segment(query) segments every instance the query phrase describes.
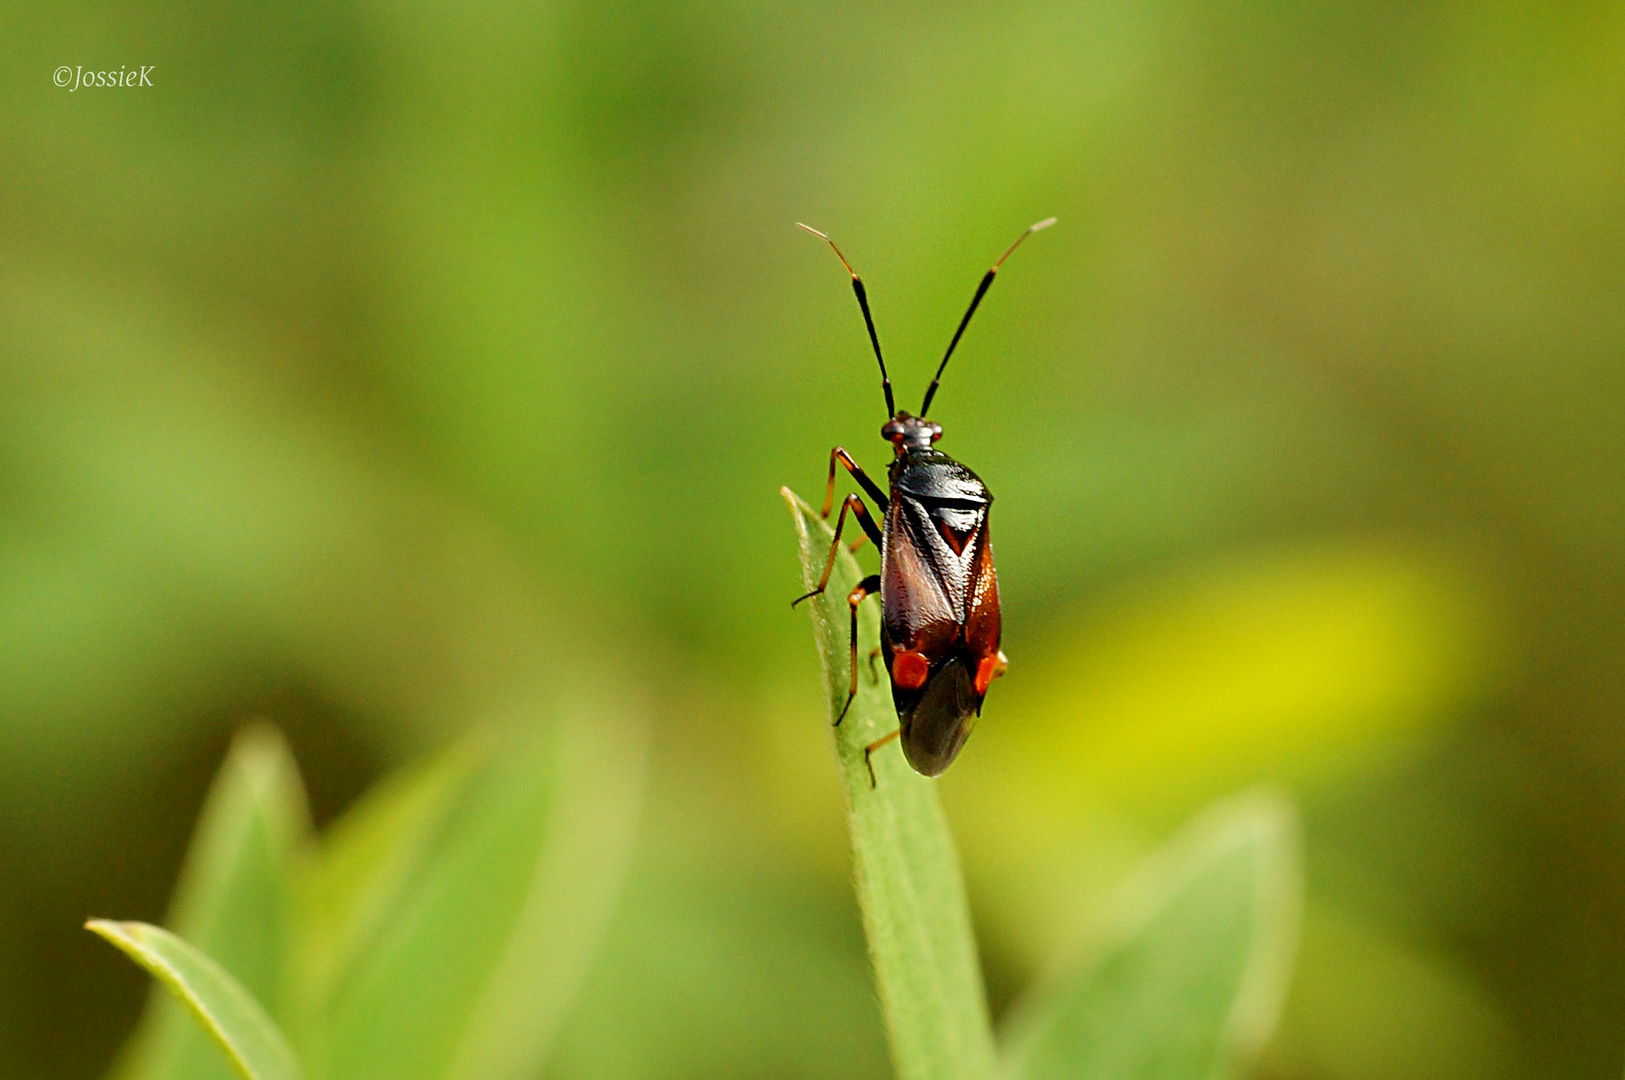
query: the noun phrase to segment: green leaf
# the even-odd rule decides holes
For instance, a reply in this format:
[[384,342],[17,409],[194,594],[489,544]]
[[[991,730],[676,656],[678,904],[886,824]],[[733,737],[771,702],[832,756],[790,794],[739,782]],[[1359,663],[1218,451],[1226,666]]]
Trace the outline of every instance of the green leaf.
[[297,1060],[277,1025],[247,990],[210,957],[165,930],[142,923],[90,920],[85,926],[113,944],[156,977],[187,1008],[217,1044],[244,1080],[297,1080],[301,1075]]
[[[372,827],[358,825],[349,843],[377,848],[381,822],[410,819],[435,834],[421,855],[392,852],[352,858],[373,867],[373,884],[346,887],[354,895],[391,897],[365,918],[350,969],[334,982],[311,1063],[313,1073],[338,1080],[522,1080],[538,1071],[573,998],[614,904],[630,853],[644,766],[647,731],[622,708],[586,707],[511,745],[495,742],[436,827],[437,809],[382,811]],[[348,857],[335,851],[334,873]],[[437,797],[419,792],[415,797],[432,804]]]
[[1288,982],[1296,946],[1301,897],[1296,816],[1290,805],[1275,795],[1253,792],[1215,805],[1149,859],[1125,886],[1107,920],[1106,943],[1093,961],[1016,1008],[1008,1036],[1007,1074],[1020,1080],[1215,1080],[1245,1074],[1273,1030]]
[[387,924],[400,897],[418,880],[447,819],[479,767],[489,761],[491,741],[478,735],[457,742],[424,762],[385,777],[328,829],[302,883],[303,933],[297,971],[305,1007],[304,1026],[320,1025],[333,995],[355,968],[356,962]]
[[[893,742],[873,753],[874,786],[864,762],[865,747],[896,729],[898,722],[885,673],[867,659],[879,648],[879,622],[875,600],[861,604],[858,632],[860,676],[858,696],[834,733],[855,856],[857,886],[895,1066],[902,1080],[941,1080],[991,1077],[995,1068],[994,1043],[958,858],[933,781],[912,771]],[[845,598],[862,576],[855,558],[840,549],[825,593],[808,600],[822,662],[832,722],[845,703],[850,685],[850,610]],[[814,588],[830,553],[831,526],[786,488],[797,529],[805,590]]]
[[[281,735],[269,724],[254,724],[239,732],[206,800],[167,920],[174,932],[214,959],[275,1016],[286,1022],[289,993],[286,974],[291,938],[290,891],[297,864],[311,837],[304,793],[295,763]],[[233,1073],[207,1037],[169,994],[154,992],[140,1026],[120,1062],[117,1075],[126,1080],[224,1080]]]

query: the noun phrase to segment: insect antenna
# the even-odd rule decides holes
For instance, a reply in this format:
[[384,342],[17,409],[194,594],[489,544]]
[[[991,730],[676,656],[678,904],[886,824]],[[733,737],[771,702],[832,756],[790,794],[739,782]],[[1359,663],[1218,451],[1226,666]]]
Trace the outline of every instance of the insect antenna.
[[926,392],[920,413],[921,419],[926,416],[946,365],[979,304],[991,285],[1001,265],[1027,237],[1056,223],[1057,217],[1051,217],[1029,226],[983,276],[966,311],[957,328],[936,373]]
[[873,348],[881,370],[883,391],[885,395],[888,419],[896,415],[892,387],[887,372],[867,298],[866,291],[860,277],[828,235],[805,224],[797,222],[798,227],[822,239],[830,245],[851,276],[853,288],[859,303]]

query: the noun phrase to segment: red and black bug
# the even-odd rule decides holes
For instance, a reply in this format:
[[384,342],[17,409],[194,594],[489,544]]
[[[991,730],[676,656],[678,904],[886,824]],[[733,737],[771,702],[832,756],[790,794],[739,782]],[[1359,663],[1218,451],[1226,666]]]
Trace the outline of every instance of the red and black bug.
[[847,597],[851,613],[851,685],[847,702],[834,723],[839,726],[858,691],[857,612],[862,599],[878,591],[882,607],[881,645],[900,728],[865,748],[865,762],[875,749],[898,737],[908,763],[924,776],[937,776],[950,766],[968,735],[992,680],[1003,674],[1008,662],[1000,649],[1001,621],[997,581],[989,533],[991,493],[975,473],[935,447],[943,428],[925,418],[947,363],[1002,264],[1027,236],[1056,222],[1053,216],[1026,229],[983,276],[928,388],[918,417],[897,410],[863,283],[828,235],[803,224],[799,226],[829,243],[849,273],[881,372],[888,417],[880,433],[895,449],[884,493],[841,446],[831,451],[823,518],[831,513],[837,462],[846,468],[879,509],[885,527],[878,527],[859,495],[851,494],[842,502],[830,555],[817,587],[791,604],[825,592],[849,511],[881,552],[882,573],[865,577]]

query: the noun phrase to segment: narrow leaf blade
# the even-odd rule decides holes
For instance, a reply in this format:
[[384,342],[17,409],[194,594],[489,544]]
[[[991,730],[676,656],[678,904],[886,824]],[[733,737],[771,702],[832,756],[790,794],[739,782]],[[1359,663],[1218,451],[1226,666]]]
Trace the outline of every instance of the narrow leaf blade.
[[624,702],[617,708],[579,702],[559,734],[557,789],[546,842],[535,865],[529,890],[501,952],[470,1015],[447,1073],[449,1080],[526,1080],[540,1073],[608,925],[631,860],[646,765],[647,729],[630,715]]
[[183,940],[162,929],[144,923],[91,920],[85,926],[119,948],[160,981],[190,1011],[245,1080],[299,1080],[300,1066],[280,1029],[248,991],[212,959]]
[[[173,932],[215,960],[276,1018],[287,1023],[289,996],[286,973],[292,935],[290,893],[297,866],[311,840],[308,812],[296,764],[282,736],[269,724],[252,724],[240,731],[210,790],[193,838],[166,922]],[[227,1080],[233,1073],[214,1046],[170,994],[155,991],[115,1074],[122,1080]]]
[[331,994],[322,1043],[312,1062],[316,1076],[347,1080],[522,1080],[538,1070],[570,1004],[614,904],[629,855],[643,775],[645,728],[622,710],[577,710],[543,731],[499,747],[469,780],[417,872],[381,915],[382,921]]
[[1251,793],[1213,806],[1148,861],[1121,891],[1110,920],[1107,943],[1093,963],[1079,968],[1016,1009],[1008,1040],[1007,1074],[1020,1080],[1219,1080],[1245,1073],[1272,1032],[1288,982],[1296,945],[1301,896],[1296,817],[1289,803],[1271,794]]
[[478,768],[489,760],[491,741],[477,735],[458,741],[427,760],[385,777],[327,830],[302,882],[303,932],[298,967],[308,1026],[320,1028],[331,1000],[390,919],[402,896],[418,881],[433,852],[434,843]]
[[[934,782],[910,770],[894,742],[873,752],[874,785],[864,761],[865,748],[898,727],[886,675],[871,657],[880,648],[877,600],[860,605],[858,630],[859,694],[834,734],[855,856],[857,887],[895,1066],[902,1080],[959,1080],[992,1076],[996,1063],[990,1021],[958,858]],[[855,558],[839,549],[826,591],[808,601],[822,662],[832,722],[844,706],[850,688],[850,610],[846,598],[862,576]],[[815,587],[829,554],[833,534],[829,524],[786,488],[798,537],[805,590]]]

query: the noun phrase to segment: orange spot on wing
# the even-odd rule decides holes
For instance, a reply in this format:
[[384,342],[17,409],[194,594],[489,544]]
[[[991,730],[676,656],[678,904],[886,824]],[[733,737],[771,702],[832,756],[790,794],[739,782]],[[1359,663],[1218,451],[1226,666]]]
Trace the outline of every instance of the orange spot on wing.
[[1004,674],[1009,663],[1001,650],[996,656],[983,657],[979,663],[974,682],[976,692],[980,695],[985,695],[992,680]]
[[926,683],[929,673],[929,663],[920,652],[904,651],[896,654],[893,661],[892,676],[895,684],[905,689],[917,689]]

